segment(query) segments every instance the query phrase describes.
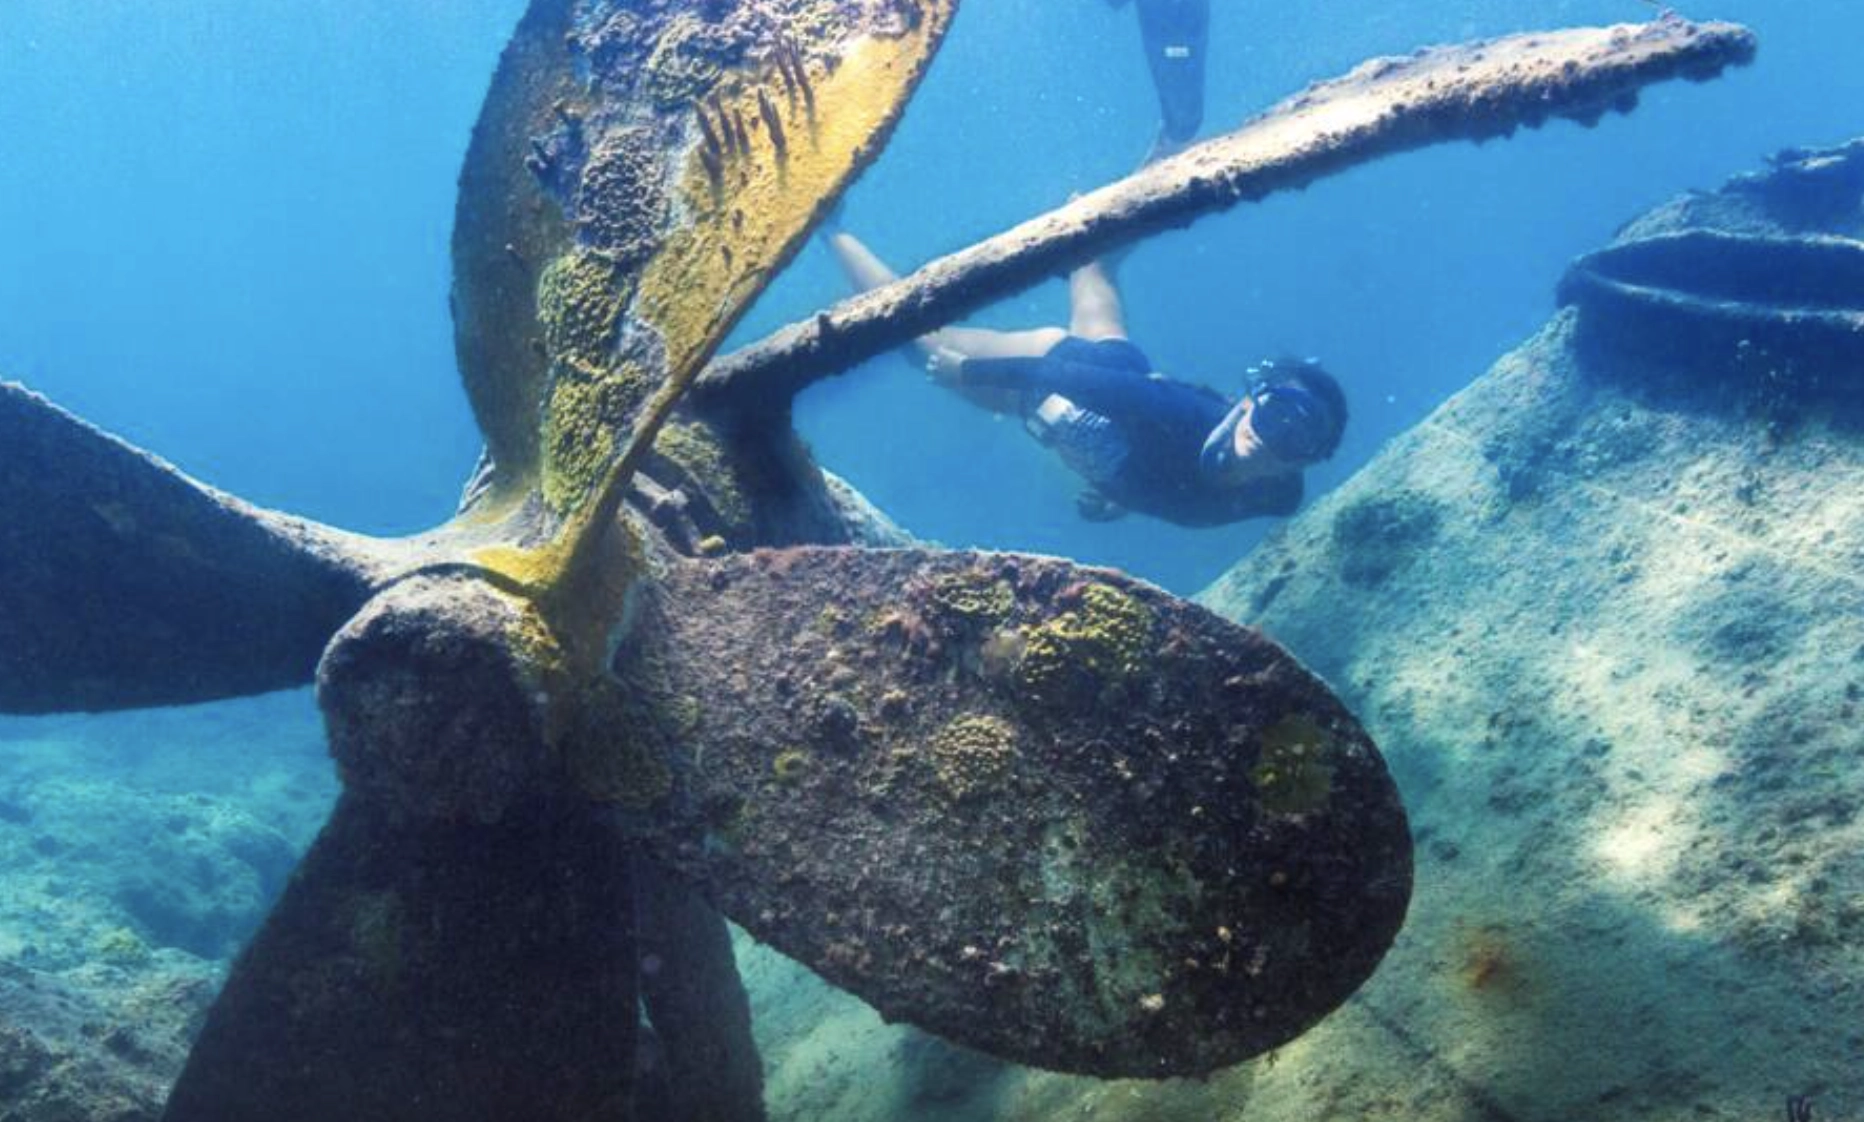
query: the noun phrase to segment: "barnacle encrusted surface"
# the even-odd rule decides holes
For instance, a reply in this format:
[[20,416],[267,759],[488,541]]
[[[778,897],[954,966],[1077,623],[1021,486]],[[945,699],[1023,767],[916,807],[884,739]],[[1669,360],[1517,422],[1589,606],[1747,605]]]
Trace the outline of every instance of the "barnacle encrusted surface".
[[[667,607],[636,633],[662,654],[643,691],[731,698],[673,748],[674,792],[660,810],[666,833],[650,842],[657,858],[705,885],[763,941],[814,966],[882,1011],[1006,1056],[1110,1076],[1207,1072],[1287,1039],[1344,997],[1389,943],[1409,891],[1409,849],[1400,808],[1375,754],[1321,684],[1263,640],[1131,580],[1048,558],[935,551],[786,547],[670,564],[650,599]],[[1265,813],[1256,791],[1257,741],[1289,742],[1270,726],[1294,712],[1329,730],[1330,793],[1305,813]],[[988,674],[977,650],[1023,632],[1028,676],[1057,690],[1034,700],[1016,672]],[[995,620],[976,629],[945,624],[937,595]]]
[[562,748],[578,790],[588,797],[634,811],[646,811],[666,797],[673,781],[664,746],[675,734],[677,717],[646,699],[626,695],[604,683],[581,690],[578,722],[566,732]]

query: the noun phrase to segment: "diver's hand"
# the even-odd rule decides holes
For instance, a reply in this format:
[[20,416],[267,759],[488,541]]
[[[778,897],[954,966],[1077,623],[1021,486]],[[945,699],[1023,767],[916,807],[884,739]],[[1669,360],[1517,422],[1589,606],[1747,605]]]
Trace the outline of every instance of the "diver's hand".
[[966,356],[961,352],[949,346],[935,344],[928,353],[925,364],[928,375],[935,381],[947,386],[955,387],[961,384],[963,379],[962,369]]

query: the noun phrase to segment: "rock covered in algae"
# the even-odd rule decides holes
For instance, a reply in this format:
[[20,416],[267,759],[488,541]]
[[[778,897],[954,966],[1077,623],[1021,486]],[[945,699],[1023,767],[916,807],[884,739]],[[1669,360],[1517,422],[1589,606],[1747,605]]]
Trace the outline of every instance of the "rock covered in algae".
[[[1464,391],[1207,592],[1206,602],[1275,636],[1339,686],[1390,756],[1420,836],[1420,893],[1394,955],[1347,1011],[1251,1074],[1251,1119],[1306,1118],[1307,1086],[1326,1084],[1342,1117],[1396,1110],[1415,1120],[1778,1117],[1785,1093],[1810,1091],[1832,1118],[1864,1108],[1854,1038],[1839,1028],[1864,1019],[1864,741],[1861,737],[1864,528],[1864,380],[1857,373],[1808,393],[1786,361],[1809,341],[1780,321],[1782,356],[1705,371],[1699,350],[1601,347],[1587,333],[1594,306],[1581,302]],[[1831,208],[1826,194],[1861,150],[1856,144],[1667,205],[1626,229],[1631,241],[1689,229],[1734,238],[1856,237],[1864,184],[1850,178],[1849,207]],[[1336,563],[1343,524],[1392,502],[1429,505],[1436,526],[1372,584]],[[1799,208],[1808,161],[1822,163],[1813,205],[1844,220],[1819,228]],[[1699,260],[1689,285],[1715,284],[1713,254]],[[1842,285],[1814,295],[1831,302],[1858,295]]]

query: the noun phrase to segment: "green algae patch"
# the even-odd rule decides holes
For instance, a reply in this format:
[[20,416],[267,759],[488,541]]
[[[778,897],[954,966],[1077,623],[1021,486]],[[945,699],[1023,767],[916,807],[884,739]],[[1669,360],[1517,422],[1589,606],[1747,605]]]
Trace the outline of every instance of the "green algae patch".
[[1270,813],[1291,815],[1311,813],[1324,807],[1332,790],[1334,768],[1326,761],[1333,755],[1336,738],[1305,713],[1285,717],[1262,733],[1257,763],[1251,773],[1261,806]]
[[618,326],[632,286],[624,270],[608,256],[580,248],[554,260],[539,280],[537,302],[543,343],[552,360],[550,385],[543,418],[542,451],[543,458],[542,489],[547,503],[559,513],[567,513],[583,502],[619,451],[618,437],[648,391],[648,378],[636,362],[617,357]]
[[711,427],[701,422],[669,423],[656,436],[654,451],[697,489],[716,515],[734,532],[745,532],[750,528],[752,514],[750,501],[741,487],[725,446]]
[[519,615],[509,632],[510,647],[527,673],[533,688],[548,689],[559,682],[567,672],[568,663],[561,645],[541,612],[533,602],[516,596],[507,598]]
[[799,748],[792,748],[779,752],[773,759],[770,767],[772,778],[777,782],[786,786],[794,786],[801,782],[813,767],[813,760],[809,752]]
[[934,773],[944,793],[956,802],[999,791],[1005,786],[1013,770],[1017,754],[1015,728],[999,718],[980,714],[966,714],[955,718],[932,737],[930,745],[930,757]]
[[1362,588],[1377,588],[1413,563],[1438,536],[1443,520],[1442,503],[1410,490],[1392,494],[1360,499],[1339,512],[1331,526],[1331,538],[1340,575],[1347,584]]
[[616,425],[626,420],[629,395],[605,379],[578,374],[558,378],[551,388],[544,452],[543,494],[547,502],[556,511],[568,512],[585,500],[590,490],[585,484],[603,470],[616,453]]
[[145,963],[152,957],[149,948],[133,929],[125,926],[115,928],[100,936],[95,945],[96,956],[104,962],[120,966],[133,966]]
[[537,292],[537,316],[546,349],[553,359],[593,371],[604,369],[614,352],[620,318],[628,296],[627,276],[613,259],[589,249],[575,249],[553,260],[540,277]]
[[568,513],[583,502],[619,451],[618,437],[648,391],[648,379],[636,363],[616,356],[620,319],[632,286],[624,270],[608,256],[579,248],[551,262],[538,284],[538,316],[545,348],[552,358],[550,386],[543,418],[542,451],[543,458],[542,489],[547,503],[559,513]]
[[1134,597],[1108,584],[1090,584],[1082,591],[1079,606],[1043,624],[1024,630],[1022,655],[1016,674],[1019,684],[1035,699],[1049,699],[1081,689],[1097,688],[1103,690],[1117,687],[1143,669],[1151,650],[1152,612]]

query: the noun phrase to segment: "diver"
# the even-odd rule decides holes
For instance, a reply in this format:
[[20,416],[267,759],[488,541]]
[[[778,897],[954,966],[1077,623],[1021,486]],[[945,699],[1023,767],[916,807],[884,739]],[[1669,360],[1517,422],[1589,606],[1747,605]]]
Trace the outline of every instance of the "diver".
[[[1314,361],[1272,360],[1251,368],[1246,392],[1238,399],[1155,372],[1145,354],[1127,338],[1119,295],[1106,265],[1095,261],[1070,274],[1070,325],[1004,332],[963,326],[948,326],[916,340],[931,376],[983,408],[1020,417],[1028,431],[1087,483],[1076,504],[1083,519],[1108,522],[1132,510],[1184,526],[1217,526],[1255,517],[1292,515],[1303,498],[1303,468],[1329,458],[1338,447],[1349,413],[1340,385]],[[852,235],[832,230],[826,240],[853,284],[865,291],[895,279],[895,273]]]
[[[1210,0],[1135,0],[1142,42],[1161,110],[1161,130],[1147,158],[1147,163],[1185,147],[1201,126],[1204,111],[1205,61],[1210,15]],[[1129,0],[1107,0],[1114,8],[1123,7]]]

